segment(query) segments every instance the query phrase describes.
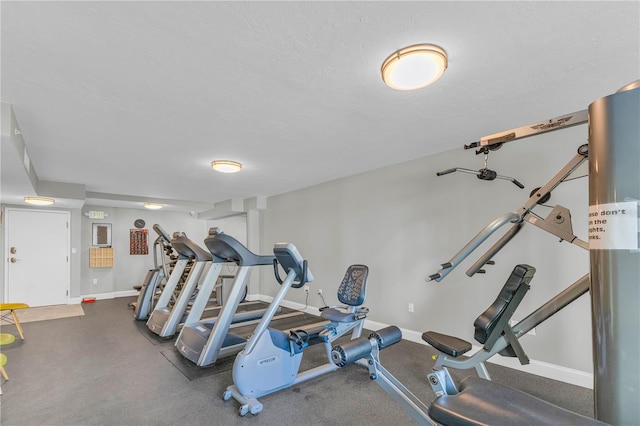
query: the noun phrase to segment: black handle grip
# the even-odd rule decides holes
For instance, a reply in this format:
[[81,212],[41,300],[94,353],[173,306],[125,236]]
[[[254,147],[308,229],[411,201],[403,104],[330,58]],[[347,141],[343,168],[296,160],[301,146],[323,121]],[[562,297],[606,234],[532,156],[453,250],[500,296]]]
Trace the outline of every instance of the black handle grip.
[[[307,276],[308,264],[307,260],[303,260],[302,276],[300,277],[298,281],[294,281],[291,286],[293,288],[300,288],[304,286],[307,282]],[[277,259],[273,259],[274,273],[276,279],[279,284],[282,285],[284,281],[282,280],[279,272],[278,263]],[[288,275],[288,270],[287,273]]]
[[458,169],[456,168],[453,168],[449,169],[437,172],[436,175],[439,176],[440,176],[452,173],[456,171]]
[[514,178],[513,181],[513,183],[517,186],[522,189],[526,188],[525,187],[524,185]]
[[441,277],[441,274],[440,273],[436,273],[436,274],[431,275],[428,277],[430,282],[431,281],[436,280]]
[[274,272],[275,277],[278,283],[282,285],[283,281],[280,276],[278,268],[278,263],[277,259],[274,258],[273,260]]
[[464,150],[472,149],[477,147],[480,146],[480,142],[476,141],[477,142],[473,142],[468,145],[464,144],[466,145],[463,146]]

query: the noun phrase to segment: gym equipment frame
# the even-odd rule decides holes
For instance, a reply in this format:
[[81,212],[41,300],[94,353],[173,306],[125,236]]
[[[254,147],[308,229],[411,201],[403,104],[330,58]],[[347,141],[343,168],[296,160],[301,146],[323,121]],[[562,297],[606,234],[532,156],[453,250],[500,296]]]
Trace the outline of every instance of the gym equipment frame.
[[[636,390],[640,388],[640,367],[635,356],[616,356],[637,352],[640,322],[638,314],[640,271],[640,240],[638,211],[640,206],[640,171],[637,166],[640,159],[640,126],[640,79],[620,89],[617,93],[592,103],[589,107],[589,148],[579,148],[578,155],[585,158],[588,151],[593,150],[589,164],[590,178],[589,182],[590,212],[612,207],[620,214],[630,214],[624,219],[609,225],[614,234],[622,238],[602,237],[590,227],[588,239],[597,241],[590,246],[574,237],[560,208],[557,222],[551,215],[540,224],[541,218],[528,216],[532,207],[564,179],[557,176],[535,193],[519,212],[505,215],[490,224],[473,239],[437,273],[428,277],[426,281],[442,279],[499,227],[510,222],[516,223],[467,273],[470,277],[512,238],[525,220],[549,232],[590,251],[594,363],[595,420],[574,414],[516,390],[478,378],[467,378],[458,389],[444,367],[427,376],[437,398],[429,406],[425,405],[379,364],[379,339],[372,335],[368,340],[371,348],[367,357],[370,368],[370,377],[391,395],[421,424],[492,424],[498,422],[529,424],[603,424],[600,420],[615,424],[633,424],[640,416]],[[539,323],[589,290],[589,273],[515,326],[513,331],[530,329],[530,325]],[[518,135],[519,129],[481,139],[480,144],[501,143],[568,126],[575,119],[573,114],[564,119],[553,121],[544,126],[530,126],[525,133]],[[361,345],[360,341],[351,341],[346,345]]]
[[[233,385],[229,386],[222,396],[225,401],[232,397],[240,403],[239,414],[243,416],[249,413],[255,415],[262,411],[263,407],[258,398],[337,370],[339,366],[332,361],[331,352],[333,342],[351,331],[351,340],[360,337],[368,311],[362,304],[365,299],[368,267],[364,265],[350,265],[338,289],[338,300],[347,306],[328,306],[320,310],[324,324],[308,326],[286,332],[268,327],[277,307],[282,301],[290,288],[299,288],[312,281],[313,277],[307,265],[295,246],[289,243],[279,243],[273,248],[277,261],[288,273],[284,282],[279,276],[277,264],[273,263],[276,277],[281,286],[257,328],[245,347],[236,357],[233,368]],[[328,362],[305,371],[299,372],[305,348],[316,343],[324,345]]]

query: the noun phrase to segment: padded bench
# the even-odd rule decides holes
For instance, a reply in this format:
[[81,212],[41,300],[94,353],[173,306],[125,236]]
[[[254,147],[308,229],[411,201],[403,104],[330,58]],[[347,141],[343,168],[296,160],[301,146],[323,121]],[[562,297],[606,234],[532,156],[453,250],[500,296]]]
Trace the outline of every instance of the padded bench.
[[[535,273],[535,268],[525,264],[520,264],[515,267],[492,305],[475,320],[474,325],[475,331],[474,336],[477,341],[482,344],[485,350],[490,351],[499,338],[504,334],[509,344],[500,354],[504,356],[517,356],[522,365],[528,364],[529,360],[509,324],[510,319],[530,287],[530,283]],[[431,331],[422,333],[422,339],[440,352],[455,358],[459,357],[472,349],[471,343],[459,338]]]
[[431,405],[429,409],[429,416],[438,423],[447,426],[478,425],[576,425],[584,426],[601,425],[607,424],[588,417],[576,414],[513,388],[487,380],[471,376],[461,382],[459,394],[453,395],[443,395],[437,398]]

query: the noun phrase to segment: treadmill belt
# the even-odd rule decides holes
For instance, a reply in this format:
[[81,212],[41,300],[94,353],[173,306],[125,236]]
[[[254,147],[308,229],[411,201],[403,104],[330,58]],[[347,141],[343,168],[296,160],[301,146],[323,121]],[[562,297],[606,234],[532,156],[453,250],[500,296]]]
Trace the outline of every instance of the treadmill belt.
[[[178,337],[180,326],[174,335],[166,337],[162,337],[150,331],[145,321],[136,321],[136,325],[139,331],[154,345],[160,345],[169,343],[173,345]],[[259,309],[266,309],[269,305],[268,303],[260,301],[244,304],[240,304],[236,312],[241,313]],[[293,312],[293,309],[286,308],[282,308],[281,313]],[[207,314],[212,312],[204,311],[205,319]],[[215,319],[217,315],[213,316],[209,319]]]
[[172,347],[160,352],[168,361],[190,381],[231,370],[233,367],[235,356],[228,357],[219,359],[213,364],[209,366],[203,367],[198,366],[190,361],[179,353],[175,347]]
[[[302,328],[307,325],[313,324],[324,321],[321,317],[302,312],[300,315],[279,319],[275,318],[270,322],[269,327],[281,330],[286,330],[298,328]],[[234,334],[248,339],[253,333],[257,324],[252,325],[235,327],[230,331]],[[294,310],[282,307],[282,313],[284,314],[296,311]]]
[[[172,345],[168,348],[168,344],[161,352],[164,357],[189,380],[194,380],[231,370],[236,356],[234,355],[218,359],[214,364],[204,367],[200,367],[188,360]],[[307,325],[314,324],[324,321],[321,317],[305,313],[298,315],[280,319],[271,320],[270,327],[282,330],[301,328]],[[248,339],[254,331],[258,322],[244,326],[232,327],[229,333]],[[293,313],[298,311],[288,308],[282,307],[281,314]]]

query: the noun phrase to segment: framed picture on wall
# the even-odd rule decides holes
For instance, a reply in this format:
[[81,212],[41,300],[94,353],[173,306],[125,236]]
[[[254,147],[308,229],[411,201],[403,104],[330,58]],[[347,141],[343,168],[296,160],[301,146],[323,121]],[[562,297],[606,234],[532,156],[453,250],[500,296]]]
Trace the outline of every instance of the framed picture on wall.
[[112,224],[94,223],[92,226],[92,245],[96,247],[111,247],[112,243]]

